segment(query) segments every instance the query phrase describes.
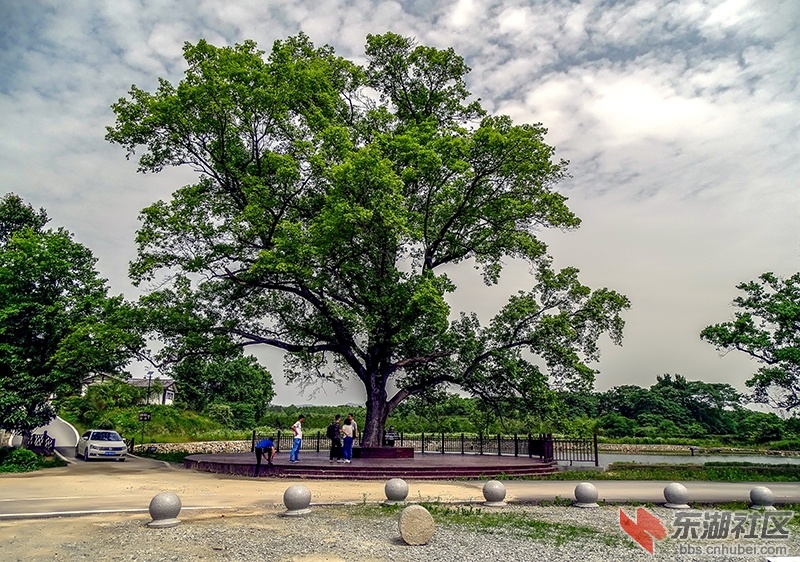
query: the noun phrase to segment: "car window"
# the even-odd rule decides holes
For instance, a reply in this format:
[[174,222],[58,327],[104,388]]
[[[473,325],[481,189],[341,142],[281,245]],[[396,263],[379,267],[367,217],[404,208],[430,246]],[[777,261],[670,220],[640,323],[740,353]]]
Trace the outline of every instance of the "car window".
[[89,439],[92,432],[88,431],[82,435],[82,438],[85,439]]
[[97,431],[92,435],[92,440],[99,441],[121,441],[120,436],[116,432],[112,431]]

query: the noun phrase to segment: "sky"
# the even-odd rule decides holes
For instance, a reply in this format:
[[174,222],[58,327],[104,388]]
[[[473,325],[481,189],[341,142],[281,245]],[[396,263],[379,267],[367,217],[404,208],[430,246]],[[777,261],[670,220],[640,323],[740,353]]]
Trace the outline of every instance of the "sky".
[[[135,299],[140,293],[127,279],[128,264],[134,257],[139,210],[197,179],[190,171],[174,169],[154,175],[137,174],[122,148],[104,141],[105,127],[115,122],[110,106],[134,84],[152,92],[160,77],[177,84],[183,73],[182,44],[204,39],[220,47],[252,39],[267,52],[274,41],[304,31],[318,47],[328,43],[342,56],[363,64],[365,36],[392,31],[437,48],[454,47],[472,69],[466,83],[490,113],[510,115],[517,123],[543,123],[558,157],[569,160],[570,177],[557,187],[583,222],[578,231],[541,231],[557,266],[579,267],[582,281],[594,288],[609,287],[631,298],[622,347],[603,342],[596,387],[599,391],[629,383],[649,388],[660,374],[680,374],[691,380],[728,383],[741,392],[759,364],[738,353],[721,354],[698,336],[703,327],[733,318],[737,284],[769,271],[785,277],[800,270],[800,63],[800,3],[795,0],[553,0],[545,1],[413,0],[407,1],[281,0],[172,2],[151,0],[0,1],[0,187],[47,211],[53,226],[63,226],[96,254],[100,274],[109,280],[111,292]],[[499,285],[487,288],[468,264],[452,274],[460,289],[449,299],[454,311],[475,310],[487,321],[511,293],[531,287],[527,264],[509,262]],[[337,404],[362,402],[363,391],[351,384],[342,391],[326,386],[312,395],[284,383],[279,353],[259,349],[256,354],[276,378],[276,404]],[[133,376],[144,376],[145,366],[133,365]]]

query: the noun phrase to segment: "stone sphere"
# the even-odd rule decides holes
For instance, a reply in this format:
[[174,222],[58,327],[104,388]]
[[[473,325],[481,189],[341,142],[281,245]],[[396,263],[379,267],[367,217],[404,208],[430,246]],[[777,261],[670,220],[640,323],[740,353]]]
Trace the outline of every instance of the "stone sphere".
[[506,494],[506,488],[502,482],[495,480],[489,480],[483,487],[483,494],[486,501],[484,505],[491,506],[504,506],[508,504],[504,501]]
[[412,505],[402,510],[399,519],[399,528],[402,540],[410,545],[423,545],[428,543],[434,535],[435,529],[435,525],[434,520],[428,510],[419,505]]
[[688,500],[689,494],[687,488],[683,485],[679,483],[670,483],[665,487],[663,492],[665,500],[666,500],[665,507],[676,509],[689,509]]
[[762,486],[756,486],[750,490],[751,509],[757,509],[774,510],[773,504],[774,502],[774,494],[768,487]]
[[153,497],[149,505],[149,511],[152,521],[146,525],[149,527],[164,528],[177,526],[180,522],[177,518],[182,506],[180,499],[174,492],[162,492]]
[[388,505],[392,505],[404,502],[408,496],[409,490],[408,484],[402,478],[392,478],[385,483],[385,494],[387,499],[384,503]]
[[600,506],[596,503],[599,496],[596,486],[588,482],[581,482],[574,488],[574,494],[576,501],[575,506],[587,508],[590,507],[598,507]]
[[283,502],[287,509],[284,515],[291,516],[295,516],[304,515],[310,512],[310,505],[312,494],[308,488],[298,483],[287,488],[284,493]]

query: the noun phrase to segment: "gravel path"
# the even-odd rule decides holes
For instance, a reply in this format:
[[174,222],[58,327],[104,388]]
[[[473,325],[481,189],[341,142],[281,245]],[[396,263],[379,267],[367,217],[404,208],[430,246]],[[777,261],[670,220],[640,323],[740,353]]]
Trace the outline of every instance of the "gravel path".
[[[150,518],[145,515],[115,515],[28,521],[10,521],[1,523],[2,559],[18,561],[87,560],[139,562],[184,561],[221,561],[352,562],[371,561],[414,562],[501,561],[505,562],[560,561],[617,562],[650,560],[665,561],[726,561],[766,560],[764,555],[737,556],[684,554],[687,545],[704,548],[710,546],[787,548],[783,555],[800,554],[800,536],[793,536],[787,541],[684,541],[669,539],[656,543],[653,557],[620,532],[618,508],[606,506],[591,510],[568,507],[516,506],[499,509],[480,508],[483,513],[520,513],[531,519],[591,528],[599,531],[592,537],[568,538],[560,544],[553,535],[535,539],[525,537],[522,531],[504,526],[481,531],[461,524],[438,525],[433,540],[426,546],[406,546],[400,537],[396,512],[381,514],[379,509],[356,506],[315,507],[309,516],[298,518],[282,517],[283,505],[275,505],[257,512],[243,510],[219,512],[207,511],[181,512],[182,525],[168,529],[149,529],[145,525]],[[675,511],[657,507],[648,509],[663,521],[672,521]],[[626,513],[634,516],[635,508],[625,508]]]

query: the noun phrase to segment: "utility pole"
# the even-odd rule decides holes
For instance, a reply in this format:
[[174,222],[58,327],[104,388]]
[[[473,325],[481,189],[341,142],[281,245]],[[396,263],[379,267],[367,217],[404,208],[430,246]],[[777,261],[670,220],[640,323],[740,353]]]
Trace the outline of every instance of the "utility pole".
[[[144,434],[145,424],[150,418],[150,412],[140,412],[139,417],[140,421],[142,425],[141,432],[141,444],[144,445]],[[148,380],[146,401],[146,405],[149,406],[150,392],[153,372],[152,368],[147,370]]]
[[149,405],[150,393],[153,370],[149,368],[147,372],[148,378],[147,394],[146,401],[147,405]]

